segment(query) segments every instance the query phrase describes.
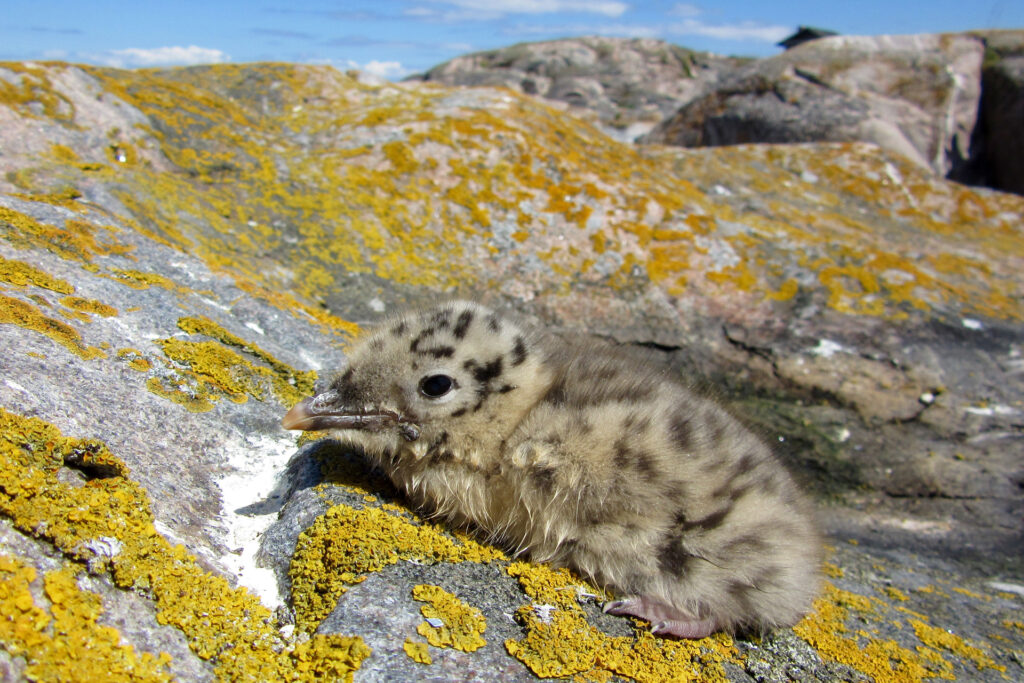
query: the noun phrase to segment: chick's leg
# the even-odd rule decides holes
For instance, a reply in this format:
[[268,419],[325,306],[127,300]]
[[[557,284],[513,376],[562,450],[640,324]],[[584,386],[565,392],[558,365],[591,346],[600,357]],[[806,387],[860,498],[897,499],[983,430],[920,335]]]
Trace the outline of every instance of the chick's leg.
[[614,601],[605,602],[603,611],[610,614],[634,616],[651,622],[653,635],[667,635],[689,639],[705,638],[717,629],[717,621],[711,617],[700,619],[676,608],[646,596],[637,596]]

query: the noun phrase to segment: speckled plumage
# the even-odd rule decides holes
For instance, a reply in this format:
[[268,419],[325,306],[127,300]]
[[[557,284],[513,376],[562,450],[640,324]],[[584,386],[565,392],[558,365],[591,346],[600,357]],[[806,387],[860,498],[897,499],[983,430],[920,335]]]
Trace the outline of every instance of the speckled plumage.
[[571,567],[624,597],[605,605],[606,611],[650,619],[656,632],[698,638],[716,630],[761,629],[794,624],[809,607],[818,587],[820,543],[810,509],[785,469],[762,442],[718,405],[691,392],[671,370],[639,362],[598,341],[567,343],[534,331],[474,303],[455,302],[393,319],[358,341],[349,352],[349,367],[332,381],[328,391],[293,408],[283,422],[291,429],[330,429],[341,439],[358,445],[416,502],[461,524],[474,525],[514,551],[525,551],[533,559]]

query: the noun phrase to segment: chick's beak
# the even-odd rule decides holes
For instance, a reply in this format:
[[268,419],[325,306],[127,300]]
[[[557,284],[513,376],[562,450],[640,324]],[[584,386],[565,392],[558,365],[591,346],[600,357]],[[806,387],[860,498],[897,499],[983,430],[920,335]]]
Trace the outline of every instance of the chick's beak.
[[289,410],[282,420],[282,425],[285,429],[309,431],[313,430],[352,429],[379,431],[391,425],[397,425],[404,438],[411,441],[419,437],[419,428],[395,411],[383,409],[370,410],[362,409],[355,409],[338,404],[339,395],[331,390],[313,397],[304,399]]

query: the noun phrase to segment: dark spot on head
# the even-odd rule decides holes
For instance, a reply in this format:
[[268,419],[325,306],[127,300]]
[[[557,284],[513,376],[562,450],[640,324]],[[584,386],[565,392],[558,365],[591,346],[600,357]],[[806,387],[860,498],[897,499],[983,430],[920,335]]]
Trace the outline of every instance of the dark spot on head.
[[459,417],[463,415],[467,412],[467,408],[461,408],[451,413],[452,418],[453,417]]
[[455,348],[451,346],[441,346],[437,347],[429,348],[417,353],[425,354],[437,359],[444,358],[451,358],[455,353]]
[[527,356],[525,341],[522,336],[517,336],[511,353],[511,365],[514,367],[523,363]]
[[418,349],[419,344],[429,337],[436,334],[436,330],[433,328],[428,328],[423,330],[414,338],[410,344],[410,352],[416,353]]
[[483,385],[498,377],[502,374],[502,358],[498,357],[487,363],[481,366],[476,366],[471,369],[474,379]]
[[447,309],[442,309],[432,314],[430,320],[431,324],[436,325],[438,329],[447,329],[451,323],[451,311]]
[[507,393],[516,389],[516,386],[512,385],[505,384],[500,387],[497,391],[502,394]]
[[469,310],[464,310],[457,318],[453,330],[453,334],[456,339],[460,340],[464,338],[473,319],[473,312]]
[[403,321],[391,328],[390,332],[393,336],[398,337],[404,335],[408,328],[407,323]]
[[500,317],[495,313],[491,313],[487,318],[487,323],[488,327],[491,331],[496,333],[500,331],[501,327]]
[[677,411],[672,417],[669,424],[669,437],[678,449],[682,451],[689,451],[692,446],[692,430],[690,417]]

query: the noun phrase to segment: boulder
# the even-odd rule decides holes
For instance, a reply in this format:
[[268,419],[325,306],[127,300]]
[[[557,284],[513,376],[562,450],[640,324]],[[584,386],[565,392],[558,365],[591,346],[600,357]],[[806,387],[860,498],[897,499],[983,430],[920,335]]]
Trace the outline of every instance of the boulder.
[[[755,145],[690,149],[626,145],[527,96],[497,88],[452,89],[434,84],[365,84],[327,67],[275,64],[127,71],[54,63],[0,64],[0,622],[0,670],[7,679],[139,678],[305,680],[586,678],[855,681],[949,677],[995,682],[1024,675],[1021,556],[1024,303],[1024,198],[951,183],[878,146],[859,143]],[[297,438],[279,427],[283,412],[344,364],[344,347],[360,328],[397,309],[456,296],[475,298],[566,335],[597,335],[663,362],[705,388],[771,442],[818,502],[828,539],[826,583],[812,613],[795,627],[761,637],[717,635],[694,643],[653,638],[643,623],[601,614],[602,591],[570,573],[527,561],[425,517],[342,443]]]
[[601,37],[584,37],[549,41],[517,44],[509,47],[460,56],[409,79],[455,86],[499,86],[567,105],[577,114],[590,117],[606,133],[623,141],[630,141],[651,129],[656,123],[676,110],[698,92],[702,86],[747,60],[694,51],[659,40],[642,38],[628,39]]
[[696,146],[768,142],[859,141],[875,143],[943,176],[956,172],[969,157],[971,136],[975,126],[981,90],[981,69],[984,47],[981,38],[965,34],[889,36],[832,36],[804,43],[776,56],[750,63],[714,83],[642,138],[643,142]]

